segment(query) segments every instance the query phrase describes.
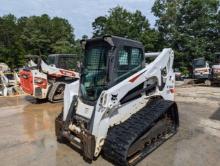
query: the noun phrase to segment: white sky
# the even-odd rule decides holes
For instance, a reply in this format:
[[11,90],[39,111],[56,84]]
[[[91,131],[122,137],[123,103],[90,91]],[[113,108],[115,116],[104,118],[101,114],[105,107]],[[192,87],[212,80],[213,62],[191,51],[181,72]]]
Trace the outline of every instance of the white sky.
[[131,11],[140,10],[148,19],[151,25],[154,26],[155,18],[151,12],[151,8],[155,0],[0,0],[0,16],[2,16],[10,13],[15,15],[16,17],[36,15],[40,15],[45,13],[52,17],[55,16],[61,17],[66,19],[73,25],[74,29],[74,33],[76,36],[76,38],[81,38],[85,34],[91,37],[92,35],[92,23],[96,17],[106,15],[109,9],[115,7],[119,5]]

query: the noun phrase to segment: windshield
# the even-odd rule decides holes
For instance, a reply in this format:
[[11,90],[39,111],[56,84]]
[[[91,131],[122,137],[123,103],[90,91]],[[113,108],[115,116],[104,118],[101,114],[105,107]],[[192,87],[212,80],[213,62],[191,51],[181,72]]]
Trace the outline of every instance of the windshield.
[[110,48],[106,43],[103,43],[103,44],[88,46],[85,51],[84,62],[83,69],[81,75],[81,84],[80,89],[81,87],[82,97],[86,100],[93,101],[97,100],[103,89],[105,89],[107,81],[107,69],[106,71],[107,60],[108,50],[109,52]]
[[77,68],[76,64],[77,66],[77,63],[76,58],[73,56],[66,56],[62,57],[59,57],[59,60],[57,68],[58,67],[63,69],[72,70],[73,70]]
[[203,59],[195,59],[194,61],[193,59],[193,64],[194,68],[206,67],[205,66],[205,60]]
[[50,65],[55,65],[55,56],[48,56],[47,60],[47,64]]

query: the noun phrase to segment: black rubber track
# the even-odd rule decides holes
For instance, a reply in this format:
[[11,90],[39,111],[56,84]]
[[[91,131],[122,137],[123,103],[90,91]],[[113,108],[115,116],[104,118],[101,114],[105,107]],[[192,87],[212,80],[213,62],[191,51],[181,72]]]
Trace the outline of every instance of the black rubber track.
[[60,85],[64,84],[65,86],[65,83],[63,82],[55,82],[57,83],[53,83],[52,86],[52,87],[49,92],[48,99],[49,101],[53,103],[62,102],[63,100],[63,98],[59,100],[54,100],[55,92],[56,94],[57,89],[59,86]]
[[[135,165],[133,164],[128,164],[127,159],[127,155],[129,147],[139,138],[148,131],[161,116],[174,104],[176,104],[172,101],[170,101],[159,99],[161,100],[156,100],[150,104],[133,115],[128,119],[124,122],[109,129],[105,143],[103,147],[103,153],[105,158],[111,162],[116,165]],[[158,147],[162,142],[158,142],[158,143],[154,145]],[[156,148],[157,147],[153,147],[151,151]],[[178,117],[178,111],[177,113],[177,119]],[[178,119],[177,122],[178,124]]]

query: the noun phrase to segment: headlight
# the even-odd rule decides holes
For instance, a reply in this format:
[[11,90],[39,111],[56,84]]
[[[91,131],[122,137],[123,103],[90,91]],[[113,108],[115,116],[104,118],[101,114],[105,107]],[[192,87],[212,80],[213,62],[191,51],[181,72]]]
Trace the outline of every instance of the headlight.
[[105,104],[106,106],[107,100],[107,94],[104,92],[103,92],[100,97],[100,102],[104,108]]
[[44,79],[36,77],[34,79],[34,83],[38,84],[42,84],[44,81]]
[[34,84],[35,84],[40,87],[46,89],[47,87],[47,80],[43,78],[37,77],[35,77],[34,80]]

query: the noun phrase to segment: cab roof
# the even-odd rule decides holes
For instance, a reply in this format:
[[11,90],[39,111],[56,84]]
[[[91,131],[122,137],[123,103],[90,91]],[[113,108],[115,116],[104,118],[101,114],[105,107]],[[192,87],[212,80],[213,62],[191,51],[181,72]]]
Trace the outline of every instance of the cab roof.
[[77,56],[74,54],[51,54],[47,56],[51,56],[52,58],[52,56],[57,57],[62,57],[73,56]]
[[[121,37],[115,36],[113,36],[109,35],[111,36],[107,36],[92,38],[93,39],[83,40],[87,43],[89,43],[97,41],[104,41],[108,42],[111,46],[118,46],[120,45],[125,46],[129,46],[134,47],[141,48],[143,49],[144,47],[142,43],[138,41],[134,40]],[[83,41],[82,39],[81,43]]]

